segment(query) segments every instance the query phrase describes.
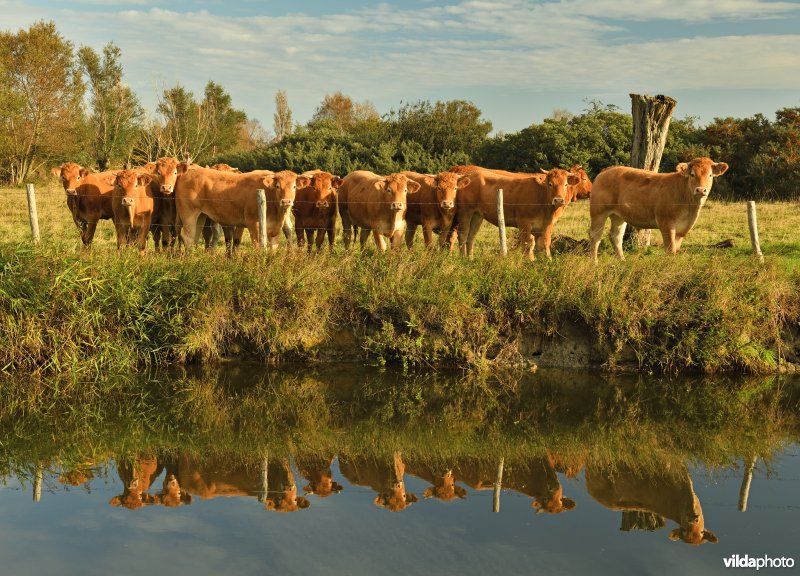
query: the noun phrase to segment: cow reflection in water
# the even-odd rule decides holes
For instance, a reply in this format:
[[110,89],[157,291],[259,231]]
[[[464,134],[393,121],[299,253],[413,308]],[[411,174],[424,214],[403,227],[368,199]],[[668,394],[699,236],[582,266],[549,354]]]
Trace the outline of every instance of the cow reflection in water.
[[[616,466],[613,470],[600,468],[588,467],[586,471],[586,483],[589,494],[602,505],[613,510],[622,510],[624,515],[629,512],[653,513],[676,522],[679,526],[669,533],[670,540],[681,540],[689,544],[698,545],[706,542],[717,543],[718,539],[714,533],[705,529],[703,513],[698,498],[694,492],[692,482],[687,470],[684,468],[677,472],[667,471],[660,474],[650,473],[638,473],[625,466]],[[646,529],[663,527],[663,518],[655,518]],[[623,529],[626,529],[625,515],[623,521]]]
[[531,505],[539,513],[557,514],[574,509],[576,505],[575,501],[563,495],[563,488],[557,476],[557,470],[566,473],[567,477],[575,477],[581,465],[567,467],[560,462],[560,458],[549,453],[545,456],[533,458],[525,462],[509,464],[507,473],[503,479],[503,486],[534,498]]
[[287,459],[273,460],[256,465],[237,462],[231,463],[211,459],[201,463],[187,455],[182,455],[172,464],[167,466],[167,472],[161,494],[155,496],[155,502],[168,506],[174,506],[191,503],[193,498],[210,499],[220,497],[247,496],[256,497],[265,504],[266,509],[282,512],[292,512],[309,506],[309,501],[303,496],[298,497],[294,477]]
[[300,473],[309,483],[303,488],[304,494],[312,494],[322,498],[341,492],[343,489],[342,485],[333,480],[331,468],[334,457],[325,457],[309,455],[300,455],[294,458]]
[[154,481],[160,474],[163,468],[154,456],[138,457],[134,462],[126,461],[118,462],[117,468],[120,479],[123,484],[123,493],[112,498],[108,504],[114,506],[119,506],[134,510],[146,505],[155,504],[155,497],[147,492]]
[[363,457],[355,457],[341,456],[339,463],[342,474],[353,484],[372,488],[377,494],[374,500],[375,505],[395,512],[403,510],[419,499],[412,493],[407,493],[404,480],[405,472],[405,465],[400,452],[395,452],[390,461]]

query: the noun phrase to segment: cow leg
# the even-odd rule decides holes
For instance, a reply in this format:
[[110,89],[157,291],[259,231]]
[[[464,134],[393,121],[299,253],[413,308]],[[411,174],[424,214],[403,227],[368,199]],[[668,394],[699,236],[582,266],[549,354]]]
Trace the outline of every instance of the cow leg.
[[[547,259],[552,260],[551,251],[551,245],[552,233],[553,225],[551,224],[545,228],[544,232],[541,236],[536,239],[536,248],[540,250],[543,246]],[[540,239],[541,239],[542,246],[539,245]]]
[[296,226],[295,231],[297,243],[298,248],[302,248],[305,244],[305,229]]
[[534,238],[531,232],[531,225],[522,223],[518,231],[518,244],[523,254],[531,261],[535,260],[534,247]]
[[591,213],[590,238],[590,248],[589,250],[592,260],[597,261],[600,242],[601,242],[606,220],[608,215],[604,213]]
[[[121,250],[127,238],[127,228],[125,224],[121,222],[117,222],[115,225],[117,240],[117,247],[118,251]],[[86,243],[84,239],[84,244]]]
[[143,221],[141,226],[139,230],[139,235],[137,244],[139,249],[139,255],[141,256],[145,255],[147,239],[150,231],[150,224],[151,216],[147,215],[143,217]]
[[664,249],[667,254],[676,254],[678,249],[678,243],[676,240],[676,232],[674,228],[669,226],[661,226],[660,229],[663,239]]
[[[259,240],[259,224],[257,220],[250,223],[246,226],[250,234],[252,242],[256,249],[261,248]],[[267,238],[267,243],[269,243],[269,238]],[[235,234],[238,230],[238,227],[235,231]]]
[[[156,252],[160,252],[161,246],[160,246],[162,230],[161,232],[161,227],[158,223],[151,225],[151,229],[154,243],[154,247]],[[166,237],[166,230],[165,235]]]
[[95,233],[97,225],[97,221],[92,222],[87,222],[85,228],[82,233],[81,238],[83,243],[85,247],[90,247],[92,243]]
[[373,230],[373,237],[378,248],[379,252],[385,252],[387,247],[386,248],[386,243],[383,235],[377,230]]
[[[308,247],[308,252],[310,253],[312,252],[312,248],[315,242],[315,230],[312,228],[305,229],[305,234],[306,238],[305,238],[304,242]],[[298,247],[302,245],[298,243]],[[300,237],[298,234],[298,238]]]
[[[187,253],[193,249],[198,231],[198,221],[201,214],[196,211],[187,215],[186,219],[182,218],[181,219],[180,239],[181,237]],[[202,224],[205,225],[205,218]]]
[[470,220],[468,237],[467,238],[466,255],[471,258],[473,257],[474,249],[474,242],[483,221],[483,215],[479,213],[475,213]]
[[[370,233],[370,229],[366,228],[361,228],[359,234],[359,241],[361,250],[363,250]],[[355,226],[354,229],[355,231]]]
[[434,246],[433,230],[433,226],[429,223],[423,223],[422,227],[424,243],[427,249],[432,249]]
[[[324,242],[327,230],[322,228],[318,228],[316,232],[316,238],[315,242],[317,251],[318,253],[321,249],[322,245]],[[309,241],[309,250],[311,247]]]
[[611,220],[611,227],[609,237],[617,255],[620,259],[624,260],[624,255],[622,246],[624,234],[627,224],[623,218],[616,214],[611,214],[610,218]]
[[685,234],[677,234],[676,232],[675,245],[675,250],[676,252],[680,250],[683,241],[685,237]]
[[335,235],[335,224],[330,226],[327,229],[327,234],[329,245],[329,249],[332,253],[334,247]]
[[291,247],[292,241],[291,241],[293,225],[291,218],[291,212],[287,212],[282,225],[282,230],[287,242],[287,246]]
[[406,245],[408,249],[412,249],[416,230],[416,225],[408,225],[405,232],[405,239]]

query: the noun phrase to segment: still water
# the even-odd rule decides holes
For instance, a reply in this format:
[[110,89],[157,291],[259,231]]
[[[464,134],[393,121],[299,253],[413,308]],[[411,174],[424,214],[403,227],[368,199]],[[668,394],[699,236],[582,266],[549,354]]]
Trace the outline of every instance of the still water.
[[[60,423],[25,425],[25,415],[4,422],[0,453],[0,573],[6,575],[83,574],[459,574],[711,574],[728,572],[723,560],[734,555],[800,559],[800,438],[797,414],[798,382],[664,382],[541,374],[512,381],[438,377],[418,378],[375,371],[330,374],[236,369],[201,375],[157,376],[159,392],[137,402],[139,407],[120,418],[66,415]],[[121,412],[116,398],[108,412]]]

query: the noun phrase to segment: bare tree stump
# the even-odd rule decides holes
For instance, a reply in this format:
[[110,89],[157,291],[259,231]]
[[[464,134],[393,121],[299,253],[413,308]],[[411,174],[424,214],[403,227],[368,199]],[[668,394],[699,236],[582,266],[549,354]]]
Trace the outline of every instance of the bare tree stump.
[[[630,165],[633,167],[658,172],[673,112],[677,104],[676,100],[664,95],[651,96],[635,94],[630,94],[632,102],[633,133],[632,137],[631,160]],[[636,230],[628,225],[625,235],[625,241],[632,243],[640,247],[650,245],[651,230]]]

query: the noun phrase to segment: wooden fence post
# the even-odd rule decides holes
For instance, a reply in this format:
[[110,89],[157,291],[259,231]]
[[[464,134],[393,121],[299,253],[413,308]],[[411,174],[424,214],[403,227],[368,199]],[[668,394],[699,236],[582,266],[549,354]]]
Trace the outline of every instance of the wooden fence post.
[[258,499],[260,503],[266,503],[268,496],[268,464],[269,458],[267,453],[264,457],[262,465],[261,480],[262,485],[261,493]]
[[758,230],[756,210],[756,206],[754,201],[748,201],[747,204],[748,220],[751,242],[754,254],[762,264],[764,261],[763,253],[761,251]]
[[267,249],[266,209],[266,195],[264,189],[256,189],[257,194],[259,225],[259,236],[258,241],[262,249]]
[[742,512],[746,512],[750,488],[756,457],[752,457],[745,463],[745,472],[740,489],[738,505],[738,510]]
[[36,467],[33,486],[33,501],[38,503],[41,499],[42,486],[43,476],[43,469],[41,464],[37,464]]
[[503,189],[498,189],[497,194],[497,203],[498,225],[500,240],[500,249],[501,255],[505,257],[507,254],[507,244],[505,222],[504,217],[503,194]]
[[38,218],[36,202],[34,185],[29,182],[26,186],[30,225],[32,233],[33,244],[39,244],[40,240],[40,236]]
[[504,465],[504,457],[501,457],[498,465],[498,469],[496,481],[494,485],[493,504],[493,513],[499,513],[500,509],[500,494],[501,490],[503,473]]

